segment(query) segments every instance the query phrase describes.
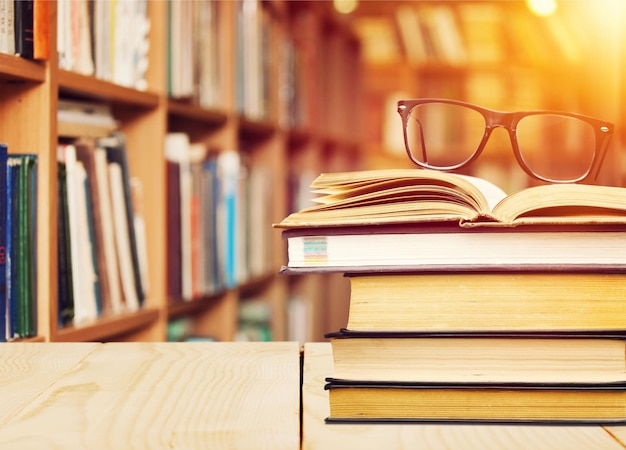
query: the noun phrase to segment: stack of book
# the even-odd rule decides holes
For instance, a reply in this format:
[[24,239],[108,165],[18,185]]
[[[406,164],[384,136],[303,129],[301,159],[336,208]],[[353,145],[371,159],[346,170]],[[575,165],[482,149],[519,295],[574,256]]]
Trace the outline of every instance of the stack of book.
[[288,264],[281,270],[285,273],[343,272],[350,281],[351,289],[347,328],[329,334],[333,351],[334,373],[327,379],[330,407],[328,422],[368,422],[613,423],[626,421],[626,251],[626,188],[570,184],[536,186],[509,196],[486,180],[426,170],[381,170],[320,175],[311,185],[318,204],[291,214],[278,224],[288,245]]

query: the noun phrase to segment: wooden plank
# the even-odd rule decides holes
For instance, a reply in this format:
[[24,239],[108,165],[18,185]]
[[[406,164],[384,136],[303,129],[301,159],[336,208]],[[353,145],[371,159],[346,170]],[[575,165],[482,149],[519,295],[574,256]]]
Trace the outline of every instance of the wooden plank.
[[[299,345],[294,343],[107,343],[83,348],[91,351],[87,356],[68,350],[66,356],[59,352],[53,354],[53,347],[35,348],[23,351],[26,356],[20,357],[19,350],[0,364],[5,373],[0,384],[0,396],[3,400],[3,419],[0,423],[0,448],[242,448],[299,449]],[[15,402],[18,393],[28,394],[18,407],[6,408]],[[46,374],[47,370],[60,373],[64,376]],[[33,346],[50,346],[54,344],[29,344]],[[20,375],[30,378],[25,382]]]
[[41,82],[45,81],[46,74],[45,63],[44,63],[6,54],[0,54],[0,77],[8,80],[21,81],[30,81]]
[[[94,343],[56,343],[52,344],[25,342],[1,344],[0,357],[0,396],[2,403],[0,410],[0,431],[8,423],[24,414],[32,403],[39,401],[40,396],[61,379],[69,374],[86,358],[101,345]],[[0,441],[6,442],[4,432]]]
[[489,449],[566,449],[623,449],[624,447],[601,427],[570,426],[556,427],[547,426],[495,425],[461,425],[383,424],[379,425],[365,424],[325,424],[324,419],[329,416],[328,392],[323,389],[325,377],[332,376],[332,351],[329,343],[306,343],[304,349],[303,398],[303,450],[324,450],[353,448],[361,450],[374,449],[418,448],[421,450],[449,448],[456,448],[484,450]]
[[54,337],[54,341],[61,342],[93,341],[109,339],[144,327],[148,327],[158,320],[159,312],[157,308],[145,307],[137,311],[105,316],[101,317],[91,322],[81,324],[77,326],[70,326],[58,329]]

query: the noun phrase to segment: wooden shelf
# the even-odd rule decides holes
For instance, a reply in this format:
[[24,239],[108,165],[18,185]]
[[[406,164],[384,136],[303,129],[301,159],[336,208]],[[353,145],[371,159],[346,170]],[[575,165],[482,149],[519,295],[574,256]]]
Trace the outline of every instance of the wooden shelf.
[[169,99],[168,102],[168,115],[171,117],[198,122],[200,122],[206,125],[220,126],[225,125],[228,119],[228,115],[223,110],[217,109],[205,109],[197,105],[182,101]]
[[59,89],[61,94],[70,95],[68,94],[80,95],[81,97],[102,100],[130,106],[134,106],[149,109],[159,106],[160,99],[159,95],[151,92],[145,92],[122,86],[106,81],[74,72],[65,70],[59,70],[58,75]]
[[203,310],[209,307],[217,301],[225,293],[221,292],[213,295],[186,301],[168,302],[167,308],[168,310],[168,317],[170,320],[184,316],[188,316]]
[[98,320],[93,322],[59,329],[54,339],[55,341],[68,342],[109,340],[115,336],[128,333],[149,326],[158,320],[159,312],[158,308],[145,308],[137,312],[99,318]]
[[4,54],[0,54],[0,77],[6,80],[17,81],[30,81],[40,83],[44,82],[46,78],[46,70],[45,63],[30,60],[15,56]]

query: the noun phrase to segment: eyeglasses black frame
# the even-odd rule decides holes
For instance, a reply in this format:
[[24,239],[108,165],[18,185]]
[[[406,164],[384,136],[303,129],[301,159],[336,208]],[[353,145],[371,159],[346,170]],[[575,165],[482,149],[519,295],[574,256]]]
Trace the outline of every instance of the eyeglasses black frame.
[[[407,154],[411,161],[422,168],[446,171],[452,171],[469,165],[479,157],[486,145],[492,132],[496,128],[503,128],[507,130],[515,157],[520,167],[529,175],[541,181],[553,183],[574,183],[597,178],[615,127],[612,123],[589,116],[576,113],[552,110],[534,110],[511,112],[506,112],[490,109],[467,102],[448,99],[434,98],[422,98],[420,99],[407,99],[399,100],[397,104],[397,110],[402,120],[404,142]],[[516,131],[518,122],[525,117],[535,115],[547,115],[556,115],[575,118],[586,122],[592,126],[595,134],[595,147],[590,166],[585,173],[576,179],[564,180],[551,179],[535,172],[527,166],[520,151]],[[407,130],[411,111],[414,107],[430,103],[441,103],[461,106],[475,110],[482,115],[485,120],[485,130],[480,143],[472,155],[464,161],[458,164],[444,167],[434,166],[416,159],[410,149]]]

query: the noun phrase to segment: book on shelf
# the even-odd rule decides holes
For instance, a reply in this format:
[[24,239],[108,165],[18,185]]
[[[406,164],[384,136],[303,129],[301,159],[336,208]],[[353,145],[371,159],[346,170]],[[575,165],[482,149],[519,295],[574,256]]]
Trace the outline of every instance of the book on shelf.
[[271,172],[263,165],[247,164],[244,152],[234,150],[210,151],[204,142],[191,142],[187,133],[173,132],[166,136],[164,148],[167,172],[168,232],[168,295],[171,300],[191,300],[214,294],[227,287],[233,287],[247,280],[265,275],[271,271],[271,228],[270,224]]
[[57,119],[58,135],[64,138],[78,138],[82,137],[101,138],[106,137],[118,129],[118,124],[113,115],[110,106],[104,103],[62,99],[58,99]]
[[126,310],[133,311],[139,310],[142,300],[140,296],[141,288],[137,283],[138,275],[138,267],[133,256],[135,247],[131,238],[132,228],[128,220],[127,210],[128,200],[124,187],[126,183],[124,173],[120,163],[116,162],[109,162],[108,169],[111,197],[113,225],[115,230],[115,237],[120,273],[121,288],[125,302]]
[[453,271],[437,273],[412,273],[346,274],[350,282],[350,296],[347,329],[353,331],[497,331],[501,332],[520,331],[607,331],[620,332],[626,329],[626,310],[622,307],[626,292],[625,273],[602,273],[593,271],[585,272],[496,272],[458,273]]
[[37,60],[48,60],[51,54],[50,41],[51,6],[51,2],[47,0],[34,0],[33,11],[33,58]]
[[[111,188],[114,223],[118,230],[124,232],[116,232],[116,239],[128,240],[128,245],[121,241],[117,245],[122,245],[124,253],[130,253],[131,267],[129,273],[132,278],[132,287],[136,292],[133,297],[128,291],[131,301],[127,306],[132,309],[143,304],[146,294],[145,288],[142,283],[136,233],[134,225],[134,210],[132,192],[130,183],[131,175],[127,156],[126,139],[124,134],[120,132],[114,132],[105,138],[97,139],[96,144],[106,150],[107,161],[109,165],[109,180]],[[131,290],[131,284],[129,280],[125,289]]]
[[171,301],[182,300],[188,301],[217,292],[223,283],[218,273],[217,257],[216,212],[215,205],[217,197],[217,175],[213,157],[207,157],[207,147],[202,143],[191,143],[187,134],[178,132],[168,133],[165,142],[165,153],[167,172],[167,186],[168,270],[168,295]]
[[57,322],[60,327],[68,326],[73,322],[74,316],[74,305],[72,272],[72,253],[70,240],[68,200],[66,168],[66,164],[64,160],[57,160],[57,167],[58,174],[57,189],[58,207],[57,234],[58,246],[57,255],[58,277],[57,304],[58,302]]
[[626,225],[626,190],[620,187],[573,184],[550,184],[532,187],[509,195],[491,183],[479,178],[421,169],[381,170],[322,174],[311,185],[317,205],[292,213],[274,226],[282,230],[288,245],[288,269],[346,271],[355,267],[368,267],[374,271],[377,267],[464,268],[546,268],[587,266],[623,268]]
[[14,49],[16,55],[24,58],[31,59],[34,57],[34,34],[33,30],[34,22],[34,6],[35,0],[22,0],[13,2],[14,20]]
[[8,160],[8,147],[6,143],[0,143],[0,342],[6,341],[7,337],[7,267],[7,217],[7,204],[9,199],[7,196],[7,182]]
[[75,141],[73,145],[76,157],[76,161],[80,161],[85,171],[85,175],[88,186],[85,198],[88,206],[85,211],[91,211],[87,217],[90,231],[89,240],[92,249],[91,254],[94,261],[94,272],[97,282],[94,287],[97,300],[96,304],[99,311],[97,315],[104,314],[109,314],[113,311],[112,304],[109,277],[116,277],[114,273],[109,274],[105,250],[105,227],[109,226],[102,213],[103,205],[101,201],[100,180],[101,172],[97,171],[95,159],[95,140],[83,138]]
[[333,356],[333,377],[346,380],[361,380],[372,382],[484,383],[554,383],[566,381],[570,383],[610,383],[622,381],[626,375],[626,335],[601,332],[511,332],[507,333],[490,331],[478,332],[391,332],[387,331],[371,332],[357,332],[344,329],[326,335],[330,340]]
[[330,416],[325,420],[329,423],[340,422],[400,422],[491,423],[568,424],[602,424],[625,423],[626,381],[610,383],[571,383],[565,382],[543,383],[486,383],[368,382],[327,378],[325,387],[329,392]]
[[220,2],[181,2],[169,1],[168,6],[167,29],[167,91],[169,97],[177,99],[190,99],[202,107],[208,108],[219,104],[220,96],[220,65],[215,62],[220,60],[219,36],[220,30],[219,24],[221,7]]
[[15,55],[15,39],[14,4],[13,0],[9,1],[4,1],[0,2],[0,52],[6,54]]
[[143,185],[141,181],[138,177],[131,176],[129,181],[131,189],[131,194],[133,210],[133,226],[136,236],[136,241],[138,260],[139,273],[142,286],[144,292],[144,296],[150,292],[149,269],[149,262],[146,225],[145,220],[145,210]]
[[178,163],[170,160],[166,158],[166,195],[167,213],[166,220],[167,238],[166,242],[167,264],[168,268],[167,273],[167,295],[169,301],[175,301],[182,297],[182,245],[181,222],[180,213],[181,209],[180,182],[180,171]]
[[124,302],[121,290],[119,271],[118,252],[117,254],[116,245],[109,175],[107,158],[105,149],[95,145],[93,152],[96,181],[96,190],[99,198],[102,233],[102,246],[101,253],[103,253],[105,269],[109,276],[107,277],[108,291],[110,299],[110,311],[114,314],[118,314],[122,312],[124,308]]
[[60,69],[73,71],[86,75],[94,75],[99,79],[140,90],[147,89],[146,74],[148,59],[149,42],[147,38],[150,28],[150,23],[147,12],[148,0],[119,0],[115,1],[101,0],[90,1],[86,0],[79,0],[70,2],[58,2],[57,13],[57,49]]
[[0,53],[10,54],[29,59],[46,60],[50,58],[50,25],[51,19],[50,0],[1,0],[0,5]]
[[[68,236],[72,266],[72,297],[74,301],[73,322],[78,323],[95,319],[98,315],[98,302],[97,297],[99,284],[97,282],[97,269],[94,256],[95,249],[90,238],[90,224],[88,208],[92,205],[88,200],[90,191],[87,179],[87,174],[83,162],[78,160],[76,148],[73,144],[61,144],[58,149],[58,156],[65,166],[65,179],[67,198]],[[63,304],[66,299],[58,303]]]
[[135,265],[132,253],[138,253],[139,239],[131,240],[131,232],[140,230],[133,199],[130,195],[130,176],[126,160],[123,136],[118,132],[105,138],[83,137],[76,139],[62,139],[58,146],[58,195],[59,199],[58,234],[58,322],[60,326],[76,325],[97,319],[102,316],[137,310],[141,306],[140,293],[145,296],[147,286],[144,282],[138,286],[135,278],[145,281],[140,272],[139,261]]
[[37,218],[36,214],[37,182],[37,156],[33,154],[8,154],[6,165],[6,196],[3,200],[6,208],[5,223],[5,267],[6,281],[5,290],[6,298],[2,318],[5,330],[4,340],[34,336],[37,334],[37,285],[36,254]]

